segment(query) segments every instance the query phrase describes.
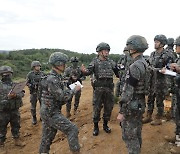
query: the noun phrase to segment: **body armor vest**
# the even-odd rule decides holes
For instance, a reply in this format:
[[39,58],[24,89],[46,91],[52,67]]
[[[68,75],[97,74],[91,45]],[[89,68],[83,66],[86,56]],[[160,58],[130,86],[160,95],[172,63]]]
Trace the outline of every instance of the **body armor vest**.
[[[54,80],[54,78],[56,75],[51,74],[49,75],[48,75],[42,79],[40,85],[41,83],[41,99],[42,103],[51,108],[56,108],[60,106],[61,104],[62,106],[62,102],[61,102],[54,97],[52,92],[49,91],[48,87],[48,83],[53,82],[52,80]],[[64,87],[62,82],[60,78],[61,77],[56,77],[56,80],[60,80],[59,81],[58,83],[63,91]]]
[[8,99],[7,95],[8,95],[11,89],[12,89],[13,83],[11,82],[7,84],[8,83],[2,83],[4,82],[0,83],[0,111],[9,110],[17,109],[21,107],[22,105],[22,99],[20,98]]
[[109,60],[105,61],[102,61],[98,60],[95,65],[95,70],[96,68],[95,73],[96,79],[113,79],[113,71],[111,62]]

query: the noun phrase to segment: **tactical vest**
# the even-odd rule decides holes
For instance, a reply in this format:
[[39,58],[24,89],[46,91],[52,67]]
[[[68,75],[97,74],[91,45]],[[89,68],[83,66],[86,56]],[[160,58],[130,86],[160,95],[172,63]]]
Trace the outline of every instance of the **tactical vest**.
[[[40,83],[41,87],[41,99],[42,103],[49,107],[53,109],[53,108],[57,108],[58,106],[58,108],[63,104],[62,100],[61,102],[56,100],[53,94],[53,93],[50,92],[48,88],[48,83],[52,82],[53,78],[54,80],[54,75],[52,74],[45,76],[42,78]],[[64,88],[63,84],[60,78],[58,77],[55,79],[59,80],[59,83],[58,83],[63,91]]]
[[112,79],[113,77],[113,70],[112,66],[111,61],[107,60],[108,61],[103,61],[97,60],[97,62],[95,62],[95,75],[96,79]]
[[0,83],[0,111],[10,110],[17,109],[21,107],[23,103],[22,104],[22,99],[20,98],[8,99],[7,96],[12,88],[13,84],[13,83],[6,84],[4,83]]
[[111,61],[107,60],[108,61],[101,61],[98,59],[96,59],[95,64],[95,69],[94,74],[95,74],[94,87],[107,87],[111,89],[115,88],[114,87],[113,80],[113,74],[114,74]]
[[[140,94],[144,95],[145,94],[146,96],[149,90],[149,82],[150,84],[149,79],[150,73],[148,69],[148,67],[146,61],[142,59],[143,60],[139,60],[135,62],[140,71],[140,75],[141,75],[140,79],[137,84],[134,88],[134,93],[135,91],[134,95],[142,95]],[[141,65],[142,64],[144,65]]]
[[[168,51],[167,50],[163,50],[159,55],[155,52],[154,51],[151,57],[150,55],[150,64],[155,68],[162,68],[166,66],[167,66],[168,63],[172,62],[172,58],[168,55]],[[165,80],[165,77],[162,73],[158,72],[157,73],[157,79]]]
[[29,79],[30,83],[32,86],[30,88],[30,93],[33,93],[38,91],[39,81],[40,83],[41,78],[44,74],[41,72],[32,72],[34,71],[30,72]]

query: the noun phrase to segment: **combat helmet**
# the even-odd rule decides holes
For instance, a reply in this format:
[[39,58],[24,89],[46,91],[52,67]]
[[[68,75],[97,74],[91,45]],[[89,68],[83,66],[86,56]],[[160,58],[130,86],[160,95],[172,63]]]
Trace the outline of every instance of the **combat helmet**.
[[180,46],[180,36],[178,36],[175,41],[174,44],[175,45]]
[[79,62],[79,59],[76,57],[71,57],[70,61],[71,63],[75,62]]
[[174,44],[174,38],[168,38],[167,41],[167,45],[169,46],[173,46]]
[[167,43],[167,39],[165,35],[159,34],[161,35],[157,35],[154,37],[154,41],[156,41],[156,40],[160,42],[162,43],[160,44],[166,45]]
[[13,73],[13,69],[9,66],[3,65],[5,66],[1,66],[0,69],[0,75],[4,74],[5,73]]
[[32,69],[36,66],[40,66],[41,68],[41,63],[38,61],[32,61],[31,65],[31,69]]
[[107,50],[110,51],[110,47],[109,44],[105,43],[106,42],[101,42],[101,43],[97,45],[96,50],[96,52],[99,52],[103,50]]
[[68,60],[68,56],[67,55],[60,52],[55,52],[51,54],[49,58],[49,63],[54,66],[57,66],[65,64]]
[[148,50],[148,44],[145,38],[139,35],[132,35],[132,36],[128,38],[126,43],[127,47],[129,50],[132,49],[137,51],[138,52],[144,52],[147,48]]

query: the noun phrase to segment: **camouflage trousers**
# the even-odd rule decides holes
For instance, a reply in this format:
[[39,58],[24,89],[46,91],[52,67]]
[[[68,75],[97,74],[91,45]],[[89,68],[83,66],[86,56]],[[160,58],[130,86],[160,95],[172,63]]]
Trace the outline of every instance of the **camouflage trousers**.
[[[74,106],[74,110],[78,110],[76,109],[78,108],[81,95],[81,89],[79,92],[78,90],[74,96],[75,101]],[[73,96],[66,104],[66,111],[69,112],[71,111],[71,105],[73,98]]]
[[111,113],[113,109],[114,103],[114,96],[113,89],[102,87],[96,87],[93,92],[93,122],[99,122],[100,120],[101,109],[104,108],[103,119],[107,121],[109,121],[111,116]]
[[180,113],[178,108],[177,103],[180,103],[180,97],[179,97],[176,95],[175,94],[176,98],[175,109],[175,119],[176,129],[175,133],[176,135],[180,135]]
[[57,109],[50,114],[48,109],[43,107],[41,107],[41,111],[42,125],[42,135],[39,152],[42,153],[49,153],[50,147],[55,136],[58,130],[62,131],[63,133],[67,135],[67,137],[69,145],[71,151],[77,151],[81,148],[80,147],[78,139],[78,134],[79,132],[77,126],[70,121],[61,114],[59,113],[59,109]]
[[4,142],[6,138],[7,130],[7,126],[9,122],[11,126],[11,131],[13,138],[17,138],[19,137],[20,123],[20,116],[19,109],[13,109],[15,110],[1,111],[0,112],[0,142]]
[[163,102],[165,98],[165,94],[161,93],[156,93],[158,94],[151,92],[148,96],[148,100],[147,104],[148,108],[148,112],[153,113],[155,101],[156,99],[157,113],[159,116],[162,116],[164,112],[164,103]]
[[174,120],[176,116],[176,108],[177,98],[175,94],[172,94],[171,103],[171,115]]
[[31,109],[31,114],[32,116],[36,116],[36,110],[37,102],[38,100],[41,106],[41,102],[40,99],[39,99],[37,94],[35,93],[34,93],[30,95]]
[[131,154],[140,154],[141,150],[142,140],[142,134],[141,136],[142,128],[142,114],[141,112],[137,113],[139,112],[126,116],[125,114],[125,118],[122,123],[121,121],[122,133],[122,139],[123,139],[125,143],[127,148],[128,148],[128,153]]

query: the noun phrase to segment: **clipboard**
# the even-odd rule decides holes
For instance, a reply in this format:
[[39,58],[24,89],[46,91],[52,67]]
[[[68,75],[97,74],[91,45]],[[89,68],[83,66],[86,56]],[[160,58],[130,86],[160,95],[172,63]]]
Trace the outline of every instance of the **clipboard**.
[[9,94],[13,93],[18,94],[18,93],[22,92],[22,91],[26,85],[26,81],[23,82],[15,83],[9,93]]

